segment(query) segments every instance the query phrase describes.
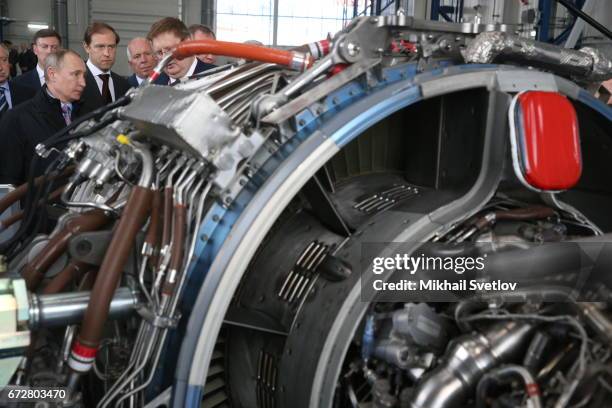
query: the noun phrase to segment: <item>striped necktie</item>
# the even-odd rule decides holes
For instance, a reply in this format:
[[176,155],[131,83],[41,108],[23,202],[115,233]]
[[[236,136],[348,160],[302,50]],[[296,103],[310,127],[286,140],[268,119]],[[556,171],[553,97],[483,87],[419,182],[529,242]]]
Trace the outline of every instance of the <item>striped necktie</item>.
[[9,108],[8,100],[6,99],[5,92],[7,91],[5,87],[0,87],[0,118]]
[[70,125],[71,123],[71,113],[72,109],[70,105],[66,104],[63,104],[61,105],[62,115],[65,121],[66,125]]

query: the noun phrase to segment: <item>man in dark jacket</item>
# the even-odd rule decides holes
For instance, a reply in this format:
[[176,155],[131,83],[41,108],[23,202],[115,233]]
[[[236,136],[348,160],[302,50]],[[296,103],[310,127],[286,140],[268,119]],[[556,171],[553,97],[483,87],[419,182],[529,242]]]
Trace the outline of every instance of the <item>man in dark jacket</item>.
[[11,83],[8,79],[10,70],[9,63],[9,52],[7,48],[4,44],[0,43],[0,119],[10,109],[30,99],[35,92],[29,88],[16,84]]
[[[70,123],[79,113],[79,107],[78,102],[85,87],[85,65],[79,55],[70,50],[61,50],[47,56],[45,63],[45,74],[46,84],[28,101],[7,112],[0,121],[0,184],[22,184],[27,178],[31,161],[35,153],[35,146],[47,139]],[[36,170],[36,176],[42,174],[48,162],[41,160]]]
[[82,98],[84,110],[91,111],[114,101],[118,99],[124,95],[130,87],[125,78],[111,71],[115,61],[117,45],[120,39],[115,30],[109,24],[98,22],[94,22],[87,29],[84,36],[84,41],[83,45],[89,57],[86,64],[87,68],[86,77],[86,88]]
[[134,73],[127,79],[131,87],[137,87],[151,74],[156,63],[155,55],[154,55],[150,41],[145,38],[140,37],[136,37],[129,42],[127,46],[127,52],[128,62],[131,68]]
[[43,69],[46,57],[60,48],[61,38],[57,32],[51,29],[44,29],[36,32],[33,39],[33,51],[38,60],[36,68],[21,75],[14,78],[13,82],[17,84],[29,87],[36,91],[41,88],[45,81]]
[[18,58],[18,64],[21,70],[21,73],[24,74],[36,68],[37,62],[37,58],[33,51],[31,43],[29,47],[23,42],[20,47],[20,52]]
[[[181,42],[190,38],[190,34],[184,23],[178,19],[173,17],[166,17],[156,22],[152,25],[147,37],[152,42],[154,51],[158,58],[171,51]],[[205,63],[193,56],[179,60],[173,60],[165,67],[165,73],[170,77],[167,84],[173,84],[177,82],[186,80],[190,77],[215,67],[214,65]]]
[[5,40],[1,42],[3,43],[9,51],[10,76],[11,78],[15,78],[17,75],[18,56],[18,52],[13,46],[12,42],[8,40]]

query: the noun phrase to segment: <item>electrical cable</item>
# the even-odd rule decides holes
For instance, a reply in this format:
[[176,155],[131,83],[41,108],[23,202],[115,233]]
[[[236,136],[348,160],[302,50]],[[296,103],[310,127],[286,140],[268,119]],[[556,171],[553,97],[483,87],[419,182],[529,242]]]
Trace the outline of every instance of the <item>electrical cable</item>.
[[587,14],[578,8],[568,0],[558,0],[558,2],[564,6],[571,14],[582,19],[598,31],[604,35],[609,39],[612,40],[612,31],[609,30],[604,26]]

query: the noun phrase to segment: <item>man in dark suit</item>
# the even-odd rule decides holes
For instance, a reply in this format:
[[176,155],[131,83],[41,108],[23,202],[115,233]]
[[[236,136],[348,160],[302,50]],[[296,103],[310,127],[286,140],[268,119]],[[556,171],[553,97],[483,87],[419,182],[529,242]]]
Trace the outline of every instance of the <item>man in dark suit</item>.
[[57,32],[51,29],[44,29],[36,32],[34,36],[32,49],[38,60],[36,68],[21,75],[14,78],[13,83],[29,87],[36,91],[45,83],[43,67],[47,56],[60,48],[61,38]]
[[127,79],[131,87],[138,87],[152,72],[156,62],[150,41],[145,38],[140,37],[136,37],[129,42],[127,46],[127,52],[128,62],[131,68],[134,73]]
[[[27,178],[31,161],[34,156],[36,145],[42,142],[69,124],[79,113],[79,100],[85,87],[85,64],[78,54],[70,50],[60,50],[46,57],[45,66],[45,74],[46,84],[35,94],[33,98],[9,111],[0,119],[0,183],[7,184],[22,184]],[[43,173],[48,162],[41,160],[36,170],[36,176]]]
[[[196,40],[216,40],[216,36],[213,30],[207,26],[200,24],[192,24],[188,29],[191,35],[191,39]],[[212,54],[201,54],[196,56],[199,60],[203,62],[208,64],[215,65],[216,60],[216,56]]]
[[[157,62],[153,52],[151,43],[148,39],[141,37],[136,37],[129,42],[127,48],[127,53],[128,61],[134,73],[127,78],[130,87],[138,87],[151,73]],[[161,74],[154,82],[154,84],[161,85],[166,85],[168,82],[168,78],[165,74]]]
[[36,68],[37,62],[37,58],[32,49],[32,44],[28,45],[23,42],[20,47],[20,51],[18,59],[18,64],[21,70],[22,75],[23,74],[32,70]]
[[[186,26],[181,20],[171,17],[166,17],[156,22],[152,25],[147,37],[152,42],[154,51],[158,58],[171,51],[181,42],[190,38],[190,34]],[[186,80],[190,77],[215,67],[214,65],[205,63],[193,56],[179,60],[173,60],[166,66],[165,71],[169,78],[168,84],[173,84],[177,82]]]
[[4,44],[0,43],[0,119],[10,109],[31,98],[36,91],[18,84],[11,83],[8,79],[10,71],[9,55],[9,51]]
[[115,61],[117,44],[119,43],[119,37],[115,30],[109,25],[101,22],[94,22],[87,29],[84,36],[84,41],[83,45],[89,57],[86,63],[87,68],[86,77],[86,87],[82,99],[84,110],[91,111],[114,101],[123,96],[129,88],[129,84],[125,78],[111,71]]

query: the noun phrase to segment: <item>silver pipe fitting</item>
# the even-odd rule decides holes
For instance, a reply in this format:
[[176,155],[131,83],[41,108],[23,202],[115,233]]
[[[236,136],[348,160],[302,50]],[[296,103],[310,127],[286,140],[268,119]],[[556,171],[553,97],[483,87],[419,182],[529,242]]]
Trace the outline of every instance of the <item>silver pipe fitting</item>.
[[[82,319],[89,302],[91,292],[87,291],[78,292],[44,295],[30,294],[29,321],[29,328],[33,330],[41,328],[45,328],[66,326],[79,323]],[[111,302],[109,314],[109,319],[119,319],[127,316],[140,304],[140,300],[137,294],[127,287],[123,287],[117,289]]]
[[456,340],[448,352],[449,357],[446,362],[437,367],[415,390],[412,408],[447,408],[464,406],[467,398],[474,389],[481,377],[488,371],[505,362],[511,361],[521,351],[533,328],[531,323],[512,321],[496,325],[485,334],[465,335]]
[[149,149],[142,144],[135,142],[131,142],[130,145],[133,149],[136,155],[141,159],[142,163],[142,172],[139,180],[138,185],[142,187],[149,188],[153,179],[153,175],[154,163],[153,157]]

